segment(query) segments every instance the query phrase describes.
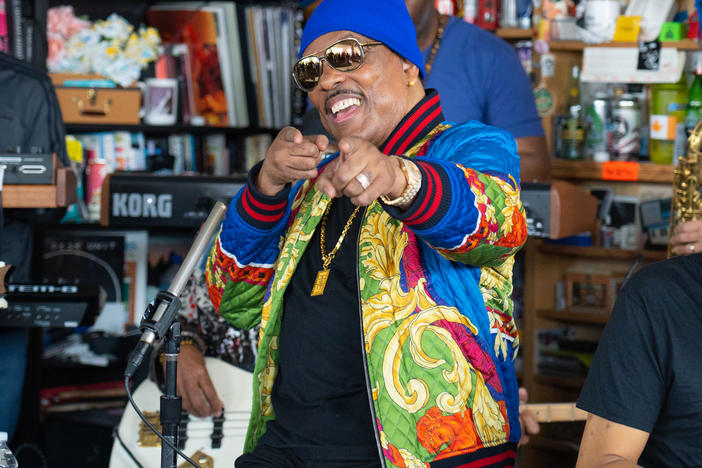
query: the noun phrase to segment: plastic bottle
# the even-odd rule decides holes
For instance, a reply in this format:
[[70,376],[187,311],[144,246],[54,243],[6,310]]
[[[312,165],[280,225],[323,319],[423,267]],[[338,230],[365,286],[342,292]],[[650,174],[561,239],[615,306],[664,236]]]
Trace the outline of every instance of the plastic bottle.
[[695,67],[695,74],[693,82],[688,91],[687,111],[686,112],[685,126],[688,134],[693,130],[696,125],[702,118],[702,60],[698,60]]
[[6,432],[0,432],[0,468],[18,468],[18,463],[15,457],[12,452],[7,445],[8,435]]
[[678,125],[683,126],[686,118],[687,96],[687,88],[684,75],[678,83],[664,84],[656,84],[651,86],[650,133],[650,145],[649,154],[652,162],[662,164],[672,164],[676,135],[680,135]]

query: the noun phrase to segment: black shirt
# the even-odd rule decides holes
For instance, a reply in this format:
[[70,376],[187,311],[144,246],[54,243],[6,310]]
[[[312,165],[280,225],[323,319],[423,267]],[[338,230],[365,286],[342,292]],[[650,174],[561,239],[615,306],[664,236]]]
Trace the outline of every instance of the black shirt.
[[595,355],[577,406],[605,419],[651,433],[638,464],[646,467],[662,467],[699,466],[702,462],[702,253],[673,259],[648,266],[633,276],[619,295]]
[[[290,449],[301,459],[362,461],[379,460],[366,382],[362,344],[360,304],[358,296],[357,264],[358,236],[364,209],[360,208],[330,266],[330,273],[323,295],[310,297],[316,275],[322,268],[320,245],[321,224],[317,228],[294,273],[285,294],[283,315],[279,339],[280,361],[272,396],[272,401],[277,420],[268,423],[267,430],[259,443]],[[345,197],[333,201],[326,228],[326,253],[332,250],[355,207]]]

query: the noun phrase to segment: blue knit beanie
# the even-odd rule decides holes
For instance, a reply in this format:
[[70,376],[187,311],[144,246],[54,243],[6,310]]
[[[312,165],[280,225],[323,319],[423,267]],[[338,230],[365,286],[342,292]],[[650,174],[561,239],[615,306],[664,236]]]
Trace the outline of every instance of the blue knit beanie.
[[351,31],[381,42],[398,54],[417,66],[423,80],[425,73],[421,52],[417,44],[416,32],[404,0],[323,0],[315,9],[306,24],[302,36],[299,58],[305,49],[317,38],[329,32],[345,30]]

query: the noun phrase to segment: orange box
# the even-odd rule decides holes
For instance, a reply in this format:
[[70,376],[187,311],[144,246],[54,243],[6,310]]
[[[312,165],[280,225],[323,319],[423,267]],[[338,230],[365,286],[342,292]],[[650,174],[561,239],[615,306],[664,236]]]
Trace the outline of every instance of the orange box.
[[67,87],[62,84],[67,80],[99,80],[103,78],[98,75],[64,74],[50,74],[54,86],[65,123],[138,125],[140,121],[141,90],[136,87],[121,88],[81,87]]

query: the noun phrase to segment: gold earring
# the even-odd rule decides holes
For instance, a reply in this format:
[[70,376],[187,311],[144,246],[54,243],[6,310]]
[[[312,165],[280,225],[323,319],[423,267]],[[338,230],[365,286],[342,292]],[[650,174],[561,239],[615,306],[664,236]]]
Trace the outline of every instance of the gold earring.
[[409,81],[408,84],[409,86],[413,86],[415,85],[415,81]]

